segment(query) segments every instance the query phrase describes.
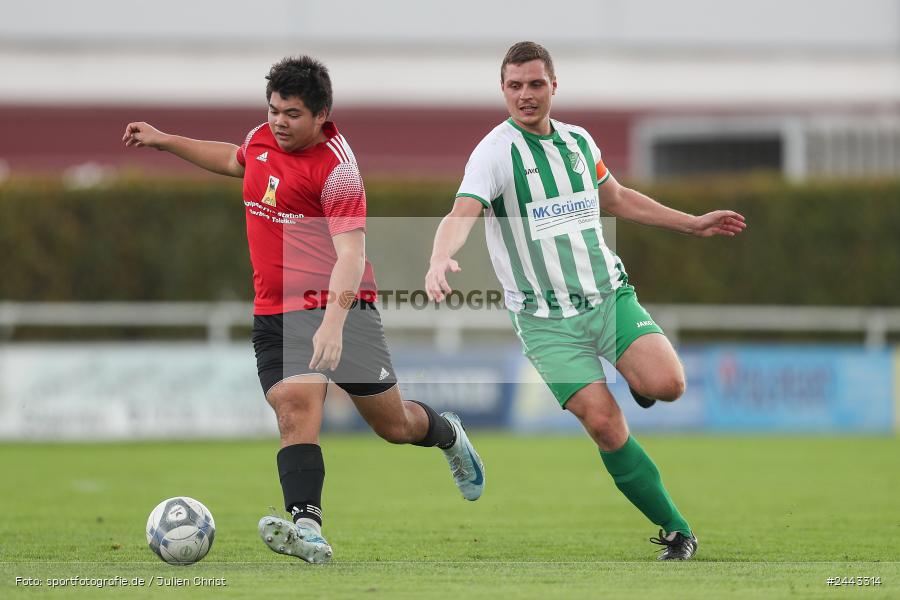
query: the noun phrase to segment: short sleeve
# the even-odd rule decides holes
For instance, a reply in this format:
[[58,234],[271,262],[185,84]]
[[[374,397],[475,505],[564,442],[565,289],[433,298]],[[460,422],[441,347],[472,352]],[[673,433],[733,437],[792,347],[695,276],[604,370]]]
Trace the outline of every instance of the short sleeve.
[[247,134],[242,145],[239,146],[236,151],[236,158],[239,164],[246,167],[246,155],[247,149],[255,133],[267,123],[263,123],[250,130]]
[[484,139],[473,151],[465,168],[464,177],[456,196],[471,197],[481,202],[486,208],[490,208],[492,200],[501,195],[503,187],[503,170],[496,143]]
[[330,235],[333,236],[357,229],[365,230],[366,210],[366,199],[364,187],[361,175],[355,163],[338,163],[326,179],[322,189],[321,200],[322,209],[328,224]]
[[589,148],[593,156],[592,157],[596,167],[597,182],[598,186],[603,184],[610,176],[610,173],[602,159],[601,151],[591,136],[584,130],[585,137],[588,143]]
[[601,185],[609,179],[610,173],[608,169],[604,163],[603,164],[602,158],[598,158],[596,165],[597,179],[598,186]]

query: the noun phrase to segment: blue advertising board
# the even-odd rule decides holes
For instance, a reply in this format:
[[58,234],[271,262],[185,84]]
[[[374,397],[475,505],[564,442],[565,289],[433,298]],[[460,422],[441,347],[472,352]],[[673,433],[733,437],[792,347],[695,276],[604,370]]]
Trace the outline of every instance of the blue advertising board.
[[517,379],[519,353],[507,346],[449,355],[440,353],[430,349],[404,350],[394,353],[393,360],[404,398],[420,400],[430,404],[440,411],[451,411],[457,413],[468,426],[500,428],[507,426]]
[[[258,385],[250,348],[244,344],[84,344],[9,344],[0,355],[0,439],[136,439],[166,437],[212,437],[276,435],[275,421]],[[895,350],[867,350],[859,346],[718,344],[683,346],[679,351],[687,376],[687,392],[675,403],[659,403],[645,411],[632,401],[625,381],[607,364],[608,383],[634,431],[690,431],[766,433],[890,434],[898,430],[900,353]],[[511,428],[523,432],[581,431],[580,423],[559,405],[515,344],[449,354],[437,353],[431,346],[394,346],[394,363],[405,398],[426,401],[440,411],[451,410],[460,414],[468,427]],[[368,430],[348,396],[331,386],[323,417],[326,430]],[[159,399],[178,399],[178,411]]]
[[[633,430],[679,431],[698,430],[729,432],[837,433],[889,434],[895,430],[895,387],[894,351],[890,350],[868,350],[858,346],[787,345],[743,345],[688,345],[679,349],[687,380],[687,389],[683,397],[674,403],[658,403],[650,409],[641,409],[632,401],[626,382],[609,364],[605,365],[609,385]],[[572,415],[560,410],[555,400],[527,363],[522,358],[510,424],[520,431],[580,431],[580,425]]]
[[835,346],[745,346],[712,346],[699,350],[701,358],[698,365],[706,382],[702,387],[707,408],[706,426],[712,429],[730,431],[825,432],[889,433],[893,430],[894,414],[893,390],[894,386],[892,351]]

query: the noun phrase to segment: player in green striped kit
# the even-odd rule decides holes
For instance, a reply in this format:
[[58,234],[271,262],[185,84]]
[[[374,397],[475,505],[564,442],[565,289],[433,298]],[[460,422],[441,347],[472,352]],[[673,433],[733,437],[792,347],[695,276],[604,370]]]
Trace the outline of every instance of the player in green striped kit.
[[461,270],[452,256],[463,246],[476,219],[484,212],[488,246],[494,269],[504,289],[505,302],[524,351],[564,409],[576,415],[597,445],[604,465],[623,494],[662,531],[652,541],[665,547],[659,559],[690,559],[697,550],[697,538],[669,496],[653,461],[634,439],[617,404],[606,385],[599,355],[609,359],[626,379],[637,402],[646,408],[657,400],[674,401],[682,395],[685,386],[683,369],[674,349],[636,297],[620,259],[604,243],[599,207],[618,218],[702,237],[739,234],[745,227],[744,217],[732,211],[716,211],[697,217],[666,207],[640,193],[620,185],[604,166],[598,147],[585,129],[550,119],[549,114],[557,83],[550,54],[540,45],[521,41],[510,48],[501,66],[501,86],[510,116],[480,142],[471,155],[453,209],[438,228],[425,287],[430,297],[439,302],[451,291],[445,273]]

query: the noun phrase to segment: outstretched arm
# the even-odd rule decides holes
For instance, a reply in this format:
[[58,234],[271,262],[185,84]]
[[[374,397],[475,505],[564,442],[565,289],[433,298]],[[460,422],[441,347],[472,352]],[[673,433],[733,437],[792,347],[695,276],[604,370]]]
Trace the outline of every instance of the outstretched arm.
[[600,188],[601,208],[614,216],[636,223],[659,227],[699,237],[710,237],[716,235],[735,236],[747,227],[744,217],[736,212],[728,210],[718,210],[699,216],[691,215],[665,206],[639,192],[621,185],[610,175]]
[[169,152],[185,160],[214,173],[239,177],[244,177],[244,166],[239,163],[236,156],[238,146],[229,143],[213,141],[202,141],[164,133],[144,122],[134,122],[127,125],[123,138],[126,147],[150,147]]
[[446,271],[457,272],[462,270],[452,257],[464,244],[475,222],[482,212],[484,207],[478,200],[465,196],[458,196],[455,201],[453,209],[441,222],[436,232],[429,270],[426,275],[425,283],[426,291],[430,299],[441,302],[452,290],[446,279]]

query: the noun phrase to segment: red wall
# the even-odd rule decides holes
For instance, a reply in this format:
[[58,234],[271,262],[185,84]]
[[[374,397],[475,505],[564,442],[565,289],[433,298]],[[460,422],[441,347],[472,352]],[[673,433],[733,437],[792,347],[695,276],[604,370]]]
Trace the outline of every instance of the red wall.
[[[113,167],[131,167],[146,171],[168,170],[185,174],[197,173],[196,169],[169,154],[148,150],[126,150],[120,140],[128,121],[144,120],[165,131],[192,137],[241,143],[247,131],[267,118],[263,108],[144,107],[67,107],[61,106],[0,106],[0,158],[14,171],[58,171],[67,167],[91,162]],[[460,178],[468,156],[479,140],[507,115],[499,106],[495,109],[428,108],[348,108],[335,110],[333,118],[352,146],[365,176],[410,176]],[[559,111],[553,115],[557,119],[586,127],[600,146],[606,163],[615,173],[627,173],[629,168],[629,134],[635,115],[627,112]]]

